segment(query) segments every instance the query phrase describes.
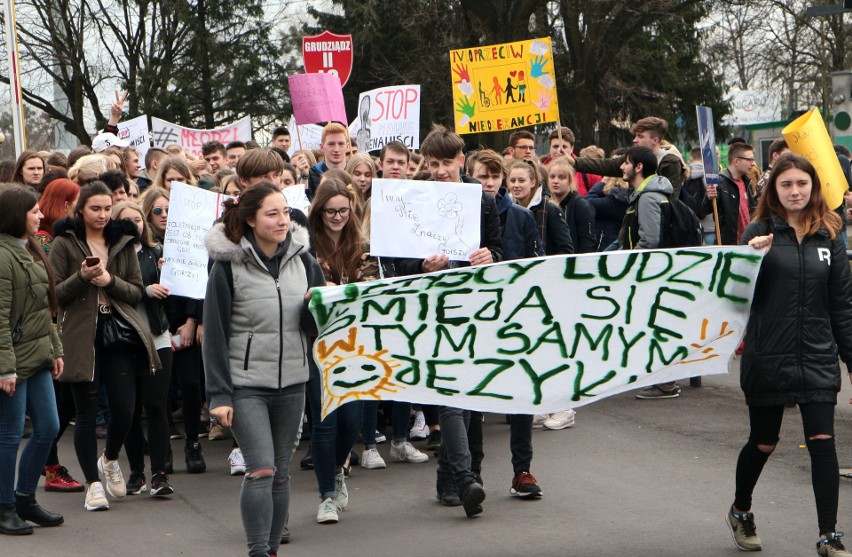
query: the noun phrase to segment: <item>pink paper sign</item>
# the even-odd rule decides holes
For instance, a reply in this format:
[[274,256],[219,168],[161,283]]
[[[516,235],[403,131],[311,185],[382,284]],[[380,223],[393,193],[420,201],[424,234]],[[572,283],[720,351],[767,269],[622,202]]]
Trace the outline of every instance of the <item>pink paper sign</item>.
[[340,80],[336,75],[325,73],[291,75],[288,79],[293,112],[297,125],[336,121],[348,126]]

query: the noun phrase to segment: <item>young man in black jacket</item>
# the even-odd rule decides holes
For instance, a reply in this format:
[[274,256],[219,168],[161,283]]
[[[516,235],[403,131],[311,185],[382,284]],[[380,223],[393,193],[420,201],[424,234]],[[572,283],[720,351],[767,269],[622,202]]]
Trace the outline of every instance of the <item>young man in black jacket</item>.
[[[442,439],[438,460],[437,484],[438,498],[445,506],[463,505],[467,516],[471,517],[482,512],[481,504],[485,497],[485,492],[475,473],[471,469],[471,460],[467,431],[470,420],[470,411],[443,406],[438,409]],[[502,260],[502,244],[500,220],[494,197],[483,192],[481,207],[481,234],[480,247],[469,254],[469,263],[451,262],[446,254],[435,254],[421,260],[411,259],[398,259],[397,268],[399,274],[408,275],[433,272],[460,265],[484,265]],[[435,181],[464,183],[479,183],[461,174],[464,162],[464,143],[460,136],[436,124],[421,144],[420,150],[424,160],[424,165]]]
[[746,227],[749,223],[757,203],[757,199],[753,194],[747,174],[755,164],[754,148],[746,143],[736,143],[731,145],[728,153],[729,163],[727,168],[720,173],[718,186],[708,186],[706,191],[705,208],[707,213],[713,213],[712,200],[717,199],[717,208],[719,220],[719,230],[715,231],[721,238],[721,245],[737,245]]

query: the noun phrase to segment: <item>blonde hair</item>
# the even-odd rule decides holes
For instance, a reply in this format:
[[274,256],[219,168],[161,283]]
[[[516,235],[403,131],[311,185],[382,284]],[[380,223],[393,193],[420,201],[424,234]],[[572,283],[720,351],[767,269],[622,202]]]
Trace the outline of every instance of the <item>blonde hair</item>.
[[141,206],[132,201],[122,201],[113,207],[111,216],[112,220],[118,220],[122,212],[126,209],[136,210],[142,218],[143,224],[143,230],[140,239],[141,244],[147,247],[152,247],[156,245],[153,239],[147,219],[145,218],[145,214]]
[[102,154],[92,154],[84,156],[77,160],[73,166],[68,170],[68,178],[83,186],[99,178],[99,176],[108,170],[114,170],[118,168],[115,162]]
[[549,166],[550,171],[556,166],[566,169],[568,174],[570,184],[568,193],[577,192],[577,187],[575,179],[576,171],[571,163],[569,162],[568,157],[562,156],[552,160]]

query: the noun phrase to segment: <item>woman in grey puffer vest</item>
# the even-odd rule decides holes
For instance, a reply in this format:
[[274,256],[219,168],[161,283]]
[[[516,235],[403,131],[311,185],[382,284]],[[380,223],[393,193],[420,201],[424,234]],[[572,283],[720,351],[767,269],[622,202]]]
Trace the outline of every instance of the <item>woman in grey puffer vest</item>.
[[289,464],[297,443],[304,410],[305,383],[308,379],[307,335],[316,335],[316,325],[307,308],[306,294],[313,287],[326,285],[321,269],[297,235],[305,242],[304,230],[292,223],[286,200],[277,187],[267,181],[247,188],[238,199],[226,201],[222,224],[215,225],[206,238],[207,249],[214,262],[208,281],[205,303],[205,333],[202,350],[208,391],[211,397],[210,412],[223,427],[231,427],[244,455],[246,468],[241,497],[241,512],[250,556],[266,557],[277,553],[289,506]]

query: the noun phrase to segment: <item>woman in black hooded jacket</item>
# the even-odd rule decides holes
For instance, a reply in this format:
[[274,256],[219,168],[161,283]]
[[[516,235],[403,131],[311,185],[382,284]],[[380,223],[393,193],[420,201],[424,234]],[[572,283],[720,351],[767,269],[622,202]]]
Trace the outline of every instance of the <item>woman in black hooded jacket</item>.
[[785,404],[797,404],[800,408],[806,442],[810,456],[820,538],[817,544],[818,555],[848,556],[836,531],[839,484],[839,472],[834,437],[834,412],[841,381],[838,354],[847,364],[852,358],[852,280],[843,241],[839,233],[841,219],[826,206],[815,169],[805,158],[786,154],[776,162],[758,206],[754,220],[745,231],[741,242],[766,251],[758,277],[745,339],[745,347],[741,367],[741,383],[749,410],[751,433],[739,456],[736,474],[736,497],[727,517],[736,545],[743,550],[755,551],[761,548],[750,509],[753,490],[764,465],[778,442]]

